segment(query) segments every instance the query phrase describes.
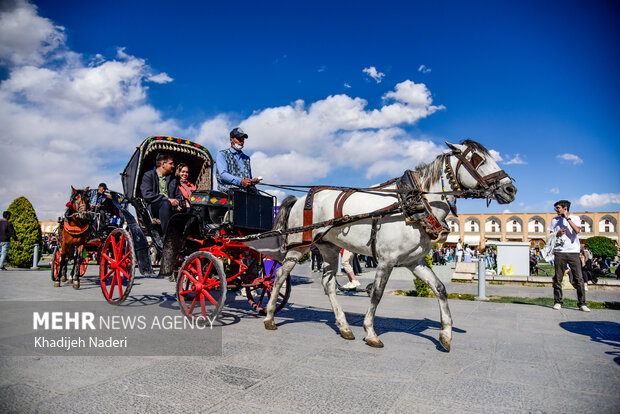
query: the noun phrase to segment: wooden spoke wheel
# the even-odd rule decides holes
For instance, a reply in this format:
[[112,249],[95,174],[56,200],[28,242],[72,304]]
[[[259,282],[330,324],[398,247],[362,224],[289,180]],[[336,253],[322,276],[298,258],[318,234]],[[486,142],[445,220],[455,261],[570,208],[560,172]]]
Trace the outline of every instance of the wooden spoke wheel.
[[182,312],[187,318],[208,323],[217,317],[223,306],[226,298],[227,288],[226,278],[222,262],[210,252],[198,251],[187,257],[178,273],[176,295]]
[[89,263],[88,257],[84,257],[78,262],[79,264],[79,274],[80,278],[82,275],[83,277],[86,272],[88,265],[88,261]]
[[53,250],[51,265],[51,278],[53,282],[59,281],[59,276],[58,274],[60,266],[61,259],[60,256],[60,248],[56,246]]
[[[262,282],[259,286],[246,287],[246,295],[248,300],[254,309],[263,314],[270,298],[273,293],[273,288],[275,281],[275,274],[277,269],[281,264],[263,255],[259,268],[259,276],[263,278]],[[275,312],[276,313],[282,309],[289,299],[291,288],[290,273],[279,291]]]
[[107,301],[112,304],[118,304],[123,302],[128,297],[134,280],[135,258],[133,243],[131,236],[127,231],[121,228],[118,228],[111,232],[105,241],[101,252],[100,267],[100,283],[103,294]]

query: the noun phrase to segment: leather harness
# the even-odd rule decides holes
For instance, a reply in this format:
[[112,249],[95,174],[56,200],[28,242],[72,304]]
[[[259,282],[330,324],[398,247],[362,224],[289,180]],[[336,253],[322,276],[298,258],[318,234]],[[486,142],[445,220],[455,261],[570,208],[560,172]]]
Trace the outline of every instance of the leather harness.
[[[379,185],[368,188],[354,188],[330,186],[319,186],[311,187],[306,196],[303,214],[303,226],[307,227],[313,224],[313,203],[315,194],[324,190],[340,190],[334,205],[334,220],[343,217],[343,207],[347,199],[356,192],[365,190],[376,191],[388,191],[397,193],[399,202],[374,212],[386,211],[399,205],[407,223],[411,224],[415,222],[420,221],[424,229],[432,240],[437,240],[445,233],[450,232],[446,222],[440,222],[433,213],[422,187],[417,173],[408,169],[402,177],[392,179]],[[451,177],[451,183],[456,191],[451,192],[457,195],[461,194],[466,196],[467,192],[462,190],[458,184],[457,173],[462,164],[486,192],[491,191],[494,185],[498,185],[500,180],[510,176],[502,169],[486,176],[481,176],[476,169],[484,159],[469,146],[462,152],[454,152],[447,156],[445,163]],[[373,217],[371,235],[369,243],[376,258],[376,234],[379,219]],[[307,246],[320,240],[321,236],[314,241],[311,228],[303,231],[301,246]],[[456,167],[453,171],[450,162],[450,155],[455,156],[458,160]],[[384,190],[385,187],[397,183],[397,191]],[[467,155],[472,152],[471,160],[467,160]],[[456,215],[455,208],[452,213]]]

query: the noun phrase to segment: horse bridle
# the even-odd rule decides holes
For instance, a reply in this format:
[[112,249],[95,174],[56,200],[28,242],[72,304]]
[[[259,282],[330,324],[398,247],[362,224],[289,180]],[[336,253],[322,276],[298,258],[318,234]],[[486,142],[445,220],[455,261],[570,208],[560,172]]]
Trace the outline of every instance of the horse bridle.
[[[67,204],[67,207],[71,207],[75,212],[75,213],[69,215],[65,214],[66,217],[70,217],[74,216],[83,217],[88,211],[88,194],[84,191],[79,190],[74,194],[73,194],[70,200]],[[83,211],[78,211],[75,204],[76,201],[78,196],[84,197],[85,195],[86,199],[85,201],[84,199],[84,205],[85,203],[86,207]]]
[[[463,152],[459,152],[453,151],[451,155],[455,156],[458,160],[456,167],[454,170],[454,178],[456,178],[460,167],[463,166],[478,183],[484,191],[485,196],[489,195],[499,186],[499,182],[504,178],[511,178],[505,171],[501,169],[485,176],[481,176],[477,169],[484,159],[471,148],[469,145]],[[450,158],[449,154],[446,161],[446,165],[451,169]],[[467,155],[472,152],[471,160],[467,159]]]

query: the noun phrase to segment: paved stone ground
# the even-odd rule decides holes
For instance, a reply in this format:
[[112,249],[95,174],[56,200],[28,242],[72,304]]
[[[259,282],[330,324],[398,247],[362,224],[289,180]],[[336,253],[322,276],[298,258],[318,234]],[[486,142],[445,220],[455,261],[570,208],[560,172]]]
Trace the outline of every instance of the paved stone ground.
[[[440,327],[437,302],[433,299],[386,295],[377,311],[376,329],[386,348],[374,350],[363,343],[362,319],[369,301],[365,293],[338,294],[357,339],[350,342],[339,337],[327,298],[323,294],[317,276],[306,264],[297,266],[289,306],[276,315],[277,331],[268,331],[243,297],[231,295],[223,312],[223,355],[210,357],[0,357],[0,412],[186,412],[241,413],[263,411],[278,413],[334,412],[447,413],[479,413],[580,412],[617,413],[620,405],[620,312],[612,310],[584,313],[571,308],[558,311],[539,306],[462,301],[449,301],[455,326],[451,353],[443,351],[437,339]],[[99,287],[95,284],[97,268],[92,265],[79,292],[68,286],[53,288],[47,271],[10,271],[0,273],[0,300],[82,300],[103,301]],[[165,299],[174,297],[174,284],[161,279],[138,278],[131,293],[135,300],[148,295]],[[548,296],[551,289],[488,285],[487,294],[510,291],[512,296]],[[412,288],[409,275],[398,269],[387,289]],[[476,285],[447,284],[449,292],[476,289]],[[618,291],[600,291],[618,301]]]

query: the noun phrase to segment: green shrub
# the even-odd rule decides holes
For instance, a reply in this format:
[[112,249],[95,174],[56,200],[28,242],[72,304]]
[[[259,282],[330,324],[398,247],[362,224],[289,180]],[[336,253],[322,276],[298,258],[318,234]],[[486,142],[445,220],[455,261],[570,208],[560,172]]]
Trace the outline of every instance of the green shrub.
[[424,297],[429,297],[430,293],[430,289],[426,283],[416,277],[414,280],[415,288],[417,295],[415,296]]
[[31,267],[34,253],[34,245],[38,244],[41,249],[42,243],[42,234],[35,210],[27,198],[22,196],[14,200],[10,205],[8,210],[11,214],[10,222],[13,224],[19,245],[12,243],[8,254],[8,260],[13,266],[25,268]]
[[585,247],[591,251],[594,256],[601,257],[615,257],[617,254],[617,250],[614,241],[606,237],[602,236],[596,236],[587,239],[585,243]]

